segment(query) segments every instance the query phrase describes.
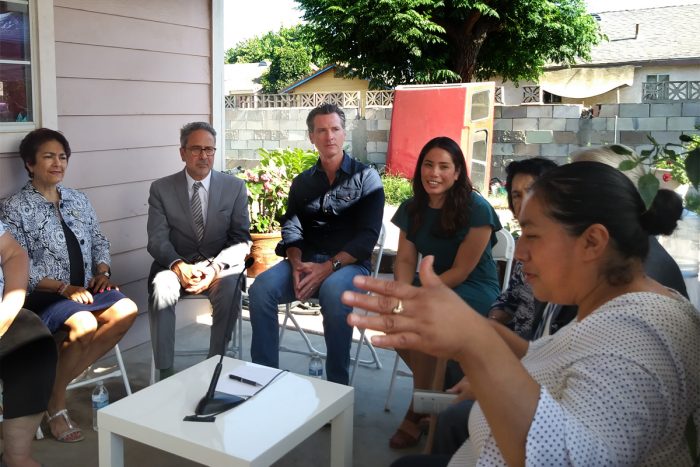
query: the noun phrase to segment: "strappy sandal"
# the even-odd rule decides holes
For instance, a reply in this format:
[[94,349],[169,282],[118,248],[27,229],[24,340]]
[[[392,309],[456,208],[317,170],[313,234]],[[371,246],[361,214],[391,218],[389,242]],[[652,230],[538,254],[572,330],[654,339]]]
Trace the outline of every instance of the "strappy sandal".
[[80,428],[76,426],[70,418],[66,409],[62,409],[54,414],[53,416],[47,416],[47,421],[49,425],[49,430],[53,435],[53,432],[50,425],[52,421],[60,417],[62,417],[65,422],[67,429],[59,434],[54,436],[57,441],[67,443],[75,443],[84,440],[83,434]]
[[395,449],[404,449],[416,446],[420,442],[423,432],[415,422],[405,419],[404,419],[399,427],[392,437],[390,438],[389,443],[390,448]]

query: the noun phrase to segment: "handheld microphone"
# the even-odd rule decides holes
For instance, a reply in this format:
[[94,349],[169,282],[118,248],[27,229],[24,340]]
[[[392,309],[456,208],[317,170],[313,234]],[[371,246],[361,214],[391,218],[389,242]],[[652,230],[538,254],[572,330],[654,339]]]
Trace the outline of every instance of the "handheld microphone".
[[[233,395],[217,392],[216,389],[222,368],[222,364],[225,352],[226,342],[224,342],[220,359],[216,366],[208,389],[204,397],[200,400],[195,409],[195,415],[214,415],[228,410],[245,401],[243,398]],[[245,260],[244,267],[239,276],[236,283],[236,289],[241,288],[245,276],[246,270],[252,266],[254,262],[254,258],[250,257]],[[227,329],[229,328],[230,316],[227,325]]]

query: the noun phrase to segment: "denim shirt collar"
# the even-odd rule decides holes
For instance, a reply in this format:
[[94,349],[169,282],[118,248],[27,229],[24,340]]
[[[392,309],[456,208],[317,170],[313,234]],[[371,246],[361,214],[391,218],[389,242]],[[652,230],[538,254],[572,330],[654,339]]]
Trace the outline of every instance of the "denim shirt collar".
[[[340,170],[346,174],[351,176],[352,165],[352,161],[350,157],[347,152],[343,151],[343,159],[340,166]],[[312,168],[312,175],[316,175],[318,173],[325,174],[319,157],[316,163]]]

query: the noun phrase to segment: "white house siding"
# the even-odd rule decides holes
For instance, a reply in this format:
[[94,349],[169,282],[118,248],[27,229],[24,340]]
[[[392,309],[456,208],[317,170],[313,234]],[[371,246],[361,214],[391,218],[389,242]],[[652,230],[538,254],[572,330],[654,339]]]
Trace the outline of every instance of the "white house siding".
[[[128,0],[115,1],[75,0],[56,0],[54,4],[58,127],[69,139],[73,152],[64,184],[86,191],[94,205],[105,233],[110,238],[114,277],[125,293],[137,302],[141,313],[146,313],[146,278],[152,261],[145,248],[147,240],[146,230],[148,189],[153,180],[181,169],[183,165],[178,152],[180,126],[192,120],[212,120],[211,87],[211,2],[207,0]],[[127,347],[148,339],[148,320],[142,314],[122,346]]]
[[[669,81],[700,81],[700,64],[676,65],[651,65],[637,66],[634,71],[634,80],[632,86],[624,86],[619,89],[619,103],[642,103],[642,85],[647,79],[647,75],[669,75]],[[496,86],[503,86],[503,93],[504,105],[521,105],[523,96],[523,86],[536,86],[536,83],[528,82],[520,82],[518,88],[511,82],[504,83],[496,79]],[[597,104],[611,104],[618,103],[616,89],[603,94],[583,99],[562,98],[562,104],[581,104],[587,107]]]

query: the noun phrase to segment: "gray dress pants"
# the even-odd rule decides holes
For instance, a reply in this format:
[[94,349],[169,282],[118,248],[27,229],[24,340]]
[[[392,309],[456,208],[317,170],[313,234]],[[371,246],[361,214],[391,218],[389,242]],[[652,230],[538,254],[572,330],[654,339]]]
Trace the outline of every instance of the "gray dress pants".
[[[153,262],[148,281],[149,306],[148,308],[152,346],[156,368],[163,369],[172,367],[174,362],[175,306],[181,297],[188,294],[182,289],[175,273]],[[240,274],[231,270],[221,272],[219,276],[213,281],[209,289],[203,293],[208,297],[213,309],[211,331],[208,357],[224,353],[232,334],[236,320],[239,319],[241,308],[241,289],[238,281]]]

